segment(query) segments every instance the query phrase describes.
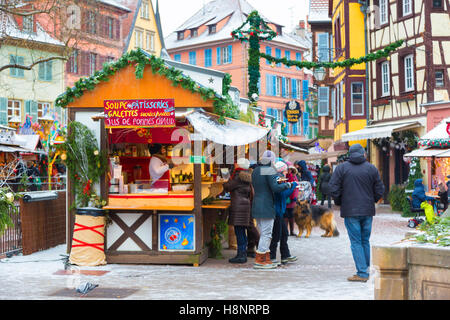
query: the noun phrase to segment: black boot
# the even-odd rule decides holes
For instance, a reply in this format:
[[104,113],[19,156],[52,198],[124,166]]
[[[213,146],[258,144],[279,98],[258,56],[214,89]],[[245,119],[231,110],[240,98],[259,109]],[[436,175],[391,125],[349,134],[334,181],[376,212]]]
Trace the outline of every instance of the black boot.
[[254,258],[256,257],[256,252],[253,250],[248,250],[247,253],[247,257]]
[[245,252],[238,252],[236,256],[233,258],[229,259],[229,262],[232,263],[246,263],[247,261],[247,253]]

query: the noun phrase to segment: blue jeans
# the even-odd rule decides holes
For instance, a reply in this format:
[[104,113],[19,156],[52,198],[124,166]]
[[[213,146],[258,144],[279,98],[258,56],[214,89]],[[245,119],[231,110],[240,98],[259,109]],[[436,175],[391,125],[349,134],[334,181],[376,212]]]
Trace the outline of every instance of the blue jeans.
[[238,253],[246,253],[247,251],[247,243],[248,241],[246,231],[246,227],[244,226],[234,226],[234,230],[235,232],[238,250]]
[[373,217],[371,216],[357,216],[355,217],[345,217],[345,226],[347,230],[350,240],[351,244],[351,249],[353,257],[357,271],[357,275],[363,278],[369,278],[370,256],[370,245],[369,241],[371,233]]

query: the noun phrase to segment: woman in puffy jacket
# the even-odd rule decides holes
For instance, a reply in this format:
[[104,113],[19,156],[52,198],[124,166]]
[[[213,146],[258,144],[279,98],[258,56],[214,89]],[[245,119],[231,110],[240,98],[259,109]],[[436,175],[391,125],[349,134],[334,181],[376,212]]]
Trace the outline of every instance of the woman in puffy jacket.
[[246,232],[248,227],[252,225],[251,210],[251,195],[252,191],[251,182],[251,174],[249,170],[250,163],[247,159],[238,159],[235,171],[233,173],[232,177],[223,186],[225,191],[230,192],[231,200],[231,205],[229,211],[229,225],[233,225],[236,236],[237,244],[237,255],[233,258],[229,259],[230,263],[247,263],[247,250],[248,240]]

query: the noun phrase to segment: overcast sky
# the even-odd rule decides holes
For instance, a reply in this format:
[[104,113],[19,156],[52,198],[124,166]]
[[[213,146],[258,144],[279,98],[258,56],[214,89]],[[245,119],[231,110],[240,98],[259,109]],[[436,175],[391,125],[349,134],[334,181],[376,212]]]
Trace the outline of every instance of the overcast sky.
[[[286,27],[288,31],[292,30],[293,26],[297,24],[299,20],[305,20],[309,9],[309,0],[247,0],[251,5],[266,17]],[[203,7],[203,5],[209,2],[209,0],[159,0],[161,18],[164,37],[166,37],[193,15]],[[152,0],[156,11],[156,0]]]

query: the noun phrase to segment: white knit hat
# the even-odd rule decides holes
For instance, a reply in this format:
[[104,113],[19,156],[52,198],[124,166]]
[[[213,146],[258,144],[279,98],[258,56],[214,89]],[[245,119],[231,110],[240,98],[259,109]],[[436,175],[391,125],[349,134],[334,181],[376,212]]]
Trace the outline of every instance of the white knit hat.
[[287,164],[281,161],[277,161],[279,162],[276,162],[274,166],[277,171],[277,172],[281,172],[289,170],[288,169],[288,168]]
[[237,167],[247,170],[249,169],[250,165],[250,161],[248,159],[244,158],[239,158],[237,161]]

